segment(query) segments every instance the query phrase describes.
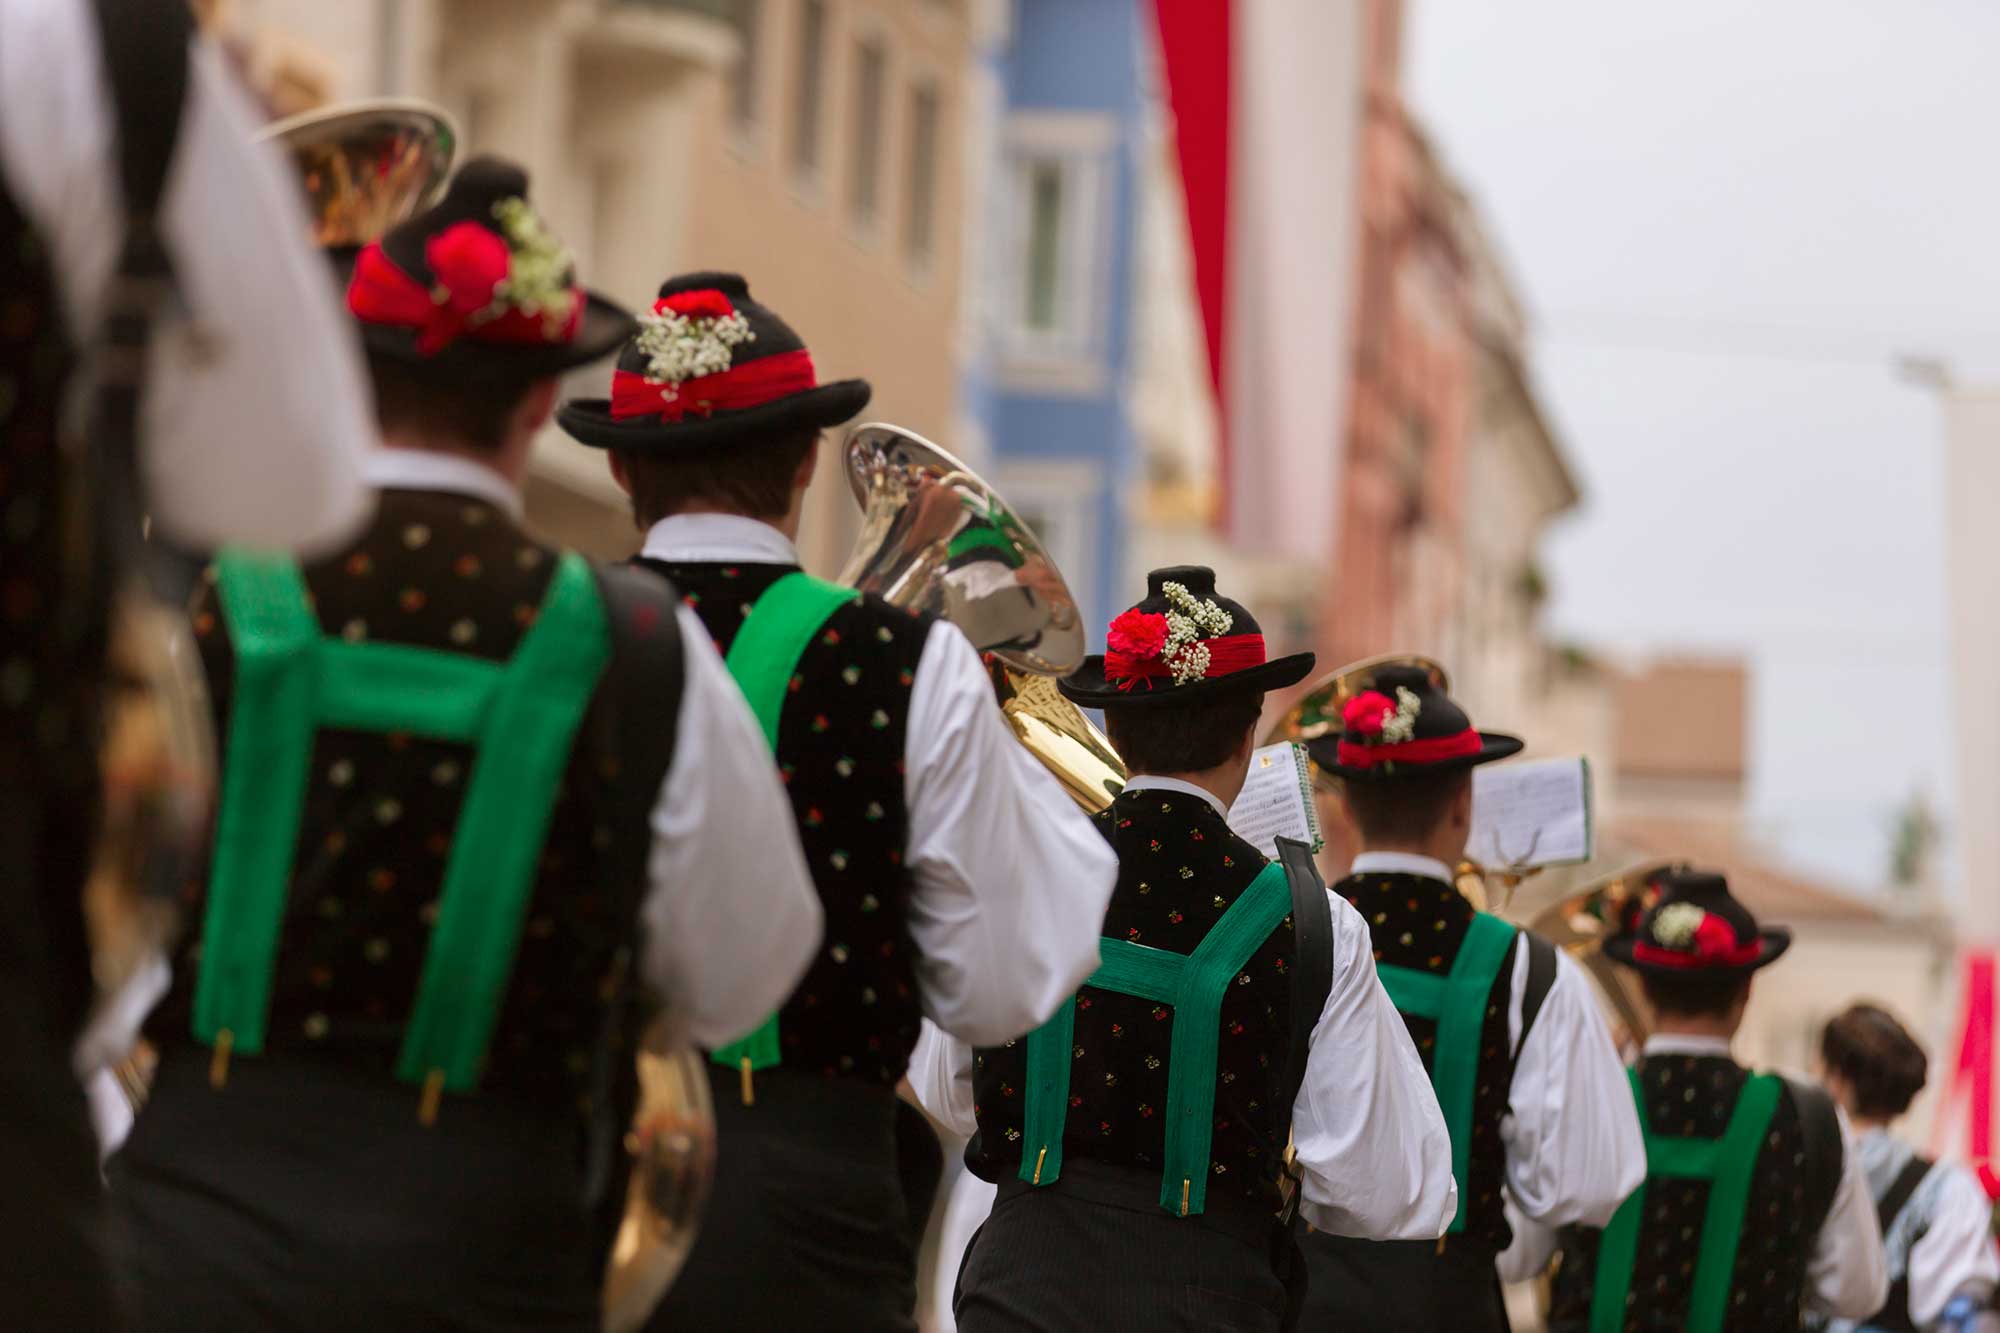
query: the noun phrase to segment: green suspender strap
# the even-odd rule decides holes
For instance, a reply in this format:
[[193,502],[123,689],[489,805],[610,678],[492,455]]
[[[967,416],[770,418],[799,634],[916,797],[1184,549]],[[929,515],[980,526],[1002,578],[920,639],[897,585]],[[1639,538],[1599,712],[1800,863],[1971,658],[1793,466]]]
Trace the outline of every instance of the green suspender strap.
[[[724,662],[757,720],[769,745],[775,748],[781,711],[800,658],[836,610],[858,599],[860,592],[794,571],[779,578],[757,600],[732,642]],[[745,1072],[745,1104],[750,1101],[748,1073],[777,1066],[781,1061],[778,1022],[775,1012],[750,1034],[711,1053],[712,1062]]]
[[608,622],[589,565],[574,553],[561,556],[533,626],[506,663],[417,646],[349,641],[321,635],[299,568],[288,559],[230,552],[219,559],[219,597],[237,662],[216,846],[192,1013],[194,1036],[216,1048],[214,1080],[221,1083],[231,1050],[256,1055],[265,1045],[273,974],[316,731],[403,732],[428,739],[471,744],[477,751],[446,869],[434,928],[397,1066],[398,1078],[426,1084],[426,1120],[434,1114],[438,1091],[475,1088],[512,968],[539,858],[575,736],[611,652]]
[[[1101,939],[1101,964],[1086,985],[1173,1006],[1174,1019],[1169,1058],[1165,1161],[1159,1206],[1182,1217],[1204,1211],[1213,1125],[1221,1001],[1229,983],[1292,910],[1291,893],[1282,863],[1269,863],[1221,917],[1192,954],[1184,955],[1110,938]],[[1024,1153],[1019,1176],[1032,1185],[1045,1186],[1059,1179],[1069,1096],[1075,1014],[1074,996],[1045,1024],[1028,1035]]]
[[1472,1122],[1482,1032],[1489,996],[1518,933],[1517,928],[1487,913],[1476,914],[1448,973],[1442,975],[1391,965],[1379,966],[1378,976],[1397,1009],[1407,1015],[1436,1020],[1437,1030],[1431,1065],[1434,1091],[1449,1131],[1459,1206],[1447,1234],[1461,1234],[1467,1225],[1469,1194],[1468,1179]]
[[[1723,1135],[1718,1139],[1657,1137],[1645,1122],[1644,1097],[1636,1070],[1630,1074],[1645,1140],[1649,1180],[1662,1177],[1708,1180],[1710,1184],[1688,1310],[1686,1333],[1721,1333],[1727,1316],[1730,1290],[1756,1161],[1783,1088],[1780,1077],[1770,1074],[1756,1074],[1744,1085]],[[1644,1182],[1622,1204],[1601,1236],[1590,1312],[1590,1333],[1617,1333],[1624,1325],[1648,1186]]]

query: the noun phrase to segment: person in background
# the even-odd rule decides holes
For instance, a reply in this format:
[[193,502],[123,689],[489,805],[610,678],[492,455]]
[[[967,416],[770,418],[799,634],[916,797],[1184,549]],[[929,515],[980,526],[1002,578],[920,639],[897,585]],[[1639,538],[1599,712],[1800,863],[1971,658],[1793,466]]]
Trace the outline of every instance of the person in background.
[[0,1325],[12,1330],[115,1328],[97,1226],[97,1153],[68,1052],[91,1006],[92,978],[80,901],[100,800],[95,741],[101,729],[106,608],[78,584],[75,515],[112,523],[107,496],[79,482],[78,392],[107,342],[109,292],[136,215],[170,254],[172,299],[157,304],[132,443],[155,538],[198,550],[236,541],[313,552],[344,539],[370,511],[360,462],[371,437],[357,351],[308,236],[296,180],[273,152],[250,141],[257,117],[212,45],[193,39],[185,0],[11,0],[0,8],[0,518],[0,903],[0,1176],[9,1182],[0,1217]]
[[1831,1320],[1818,1325],[1835,1333],[1965,1333],[2000,1329],[2000,1319],[1989,1308],[2000,1273],[1992,1226],[1992,1204],[1975,1175],[1960,1165],[1925,1158],[1889,1131],[1926,1083],[1927,1059],[1922,1047],[1895,1017],[1876,1004],[1856,1003],[1827,1023],[1820,1039],[1821,1081],[1846,1113],[1856,1135],[1855,1150],[1875,1203],[1883,1234],[1890,1288],[1887,1300],[1875,1314],[1859,1321]]

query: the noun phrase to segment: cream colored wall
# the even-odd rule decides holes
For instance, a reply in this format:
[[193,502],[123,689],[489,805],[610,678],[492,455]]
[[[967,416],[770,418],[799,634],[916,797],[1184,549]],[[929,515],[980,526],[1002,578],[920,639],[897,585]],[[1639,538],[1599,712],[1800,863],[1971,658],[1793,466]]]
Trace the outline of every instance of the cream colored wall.
[[[755,294],[797,328],[812,349],[821,381],[859,376],[875,387],[865,418],[891,421],[956,449],[958,304],[966,70],[971,38],[964,5],[920,0],[829,0],[819,170],[814,181],[799,180],[791,166],[791,132],[798,87],[796,46],[801,0],[763,0],[762,60],[755,132],[746,137],[730,124],[724,80],[700,91],[691,109],[693,158],[686,243],[671,259],[672,269],[714,268],[745,273]],[[856,42],[864,32],[884,37],[888,56],[878,223],[873,235],[856,230],[849,208]],[[906,264],[902,247],[911,87],[917,76],[935,78],[941,103],[931,264],[919,272]],[[838,432],[824,446],[801,543],[807,566],[821,573],[836,573],[858,530],[858,513],[839,467]]]

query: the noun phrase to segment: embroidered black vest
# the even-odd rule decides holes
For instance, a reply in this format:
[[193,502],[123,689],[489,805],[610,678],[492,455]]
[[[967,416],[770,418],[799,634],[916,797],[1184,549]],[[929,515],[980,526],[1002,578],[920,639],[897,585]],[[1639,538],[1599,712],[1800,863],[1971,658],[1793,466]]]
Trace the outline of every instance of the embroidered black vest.
[[[471,746],[407,735],[323,730],[316,735],[271,998],[266,1052],[304,1051],[390,1076],[417,991],[447,859],[474,761]],[[616,839],[651,837],[648,829],[613,826],[610,792],[618,759],[603,738],[603,683],[578,730],[543,850],[479,1092],[581,1110],[592,1089],[592,1064],[608,1032],[628,1065],[632,1014],[608,1014],[606,996],[625,994],[642,885],[617,883],[609,868]],[[303,571],[323,631],[353,639],[431,647],[497,661],[509,659],[534,619],[558,556],[486,502],[452,494],[386,491],[372,525],[347,549]],[[186,890],[190,918],[172,992],[147,1025],[162,1048],[188,1043],[206,878]],[[191,615],[215,700],[219,736],[227,736],[233,660],[213,585],[203,583]]]
[[[1728,1333],[1754,1333],[1799,1327],[1807,1264],[1815,1238],[1809,1232],[1804,1133],[1798,1107],[1788,1089],[1779,1098],[1756,1166],[1730,1287]],[[1631,1333],[1683,1328],[1710,1185],[1706,1181],[1661,1177],[1648,1181],[1624,1329]],[[1750,1073],[1727,1057],[1680,1055],[1647,1056],[1638,1066],[1648,1125],[1663,1136],[1720,1138]],[[1599,1234],[1595,1229],[1566,1228],[1552,1295],[1551,1327],[1588,1327]]]
[[[801,659],[780,717],[775,754],[796,816],[798,835],[825,914],[824,946],[778,1016],[783,1067],[895,1086],[907,1068],[921,1018],[907,918],[908,813],[904,795],[904,760],[911,687],[932,622],[870,597],[837,609]],[[669,563],[641,561],[669,576],[725,654],[758,596],[794,566],[763,563]]]
[[0,183],[0,789],[18,795],[4,834],[11,892],[39,894],[38,905],[5,904],[11,925],[0,937],[7,955],[24,950],[28,957],[1,959],[16,976],[35,968],[48,980],[23,992],[51,1000],[50,1024],[65,1040],[83,1019],[91,994],[88,948],[78,901],[99,800],[96,758],[105,625],[100,620],[66,643],[52,630],[66,609],[61,514],[68,498],[58,431],[74,362],[54,277],[42,238]]
[[[1333,888],[1359,911],[1370,928],[1376,962],[1438,975],[1448,974],[1475,915],[1473,908],[1451,885],[1420,875],[1373,872],[1349,876]],[[1508,1011],[1515,956],[1510,952],[1489,994],[1481,1035],[1468,1164],[1465,1237],[1495,1252],[1505,1249],[1511,1238],[1502,1200],[1506,1156],[1499,1128],[1506,1115],[1515,1062],[1508,1040]],[[1405,1022],[1429,1073],[1436,1039],[1437,1020],[1404,1014]]]
[[[1188,955],[1268,863],[1255,848],[1235,835],[1210,804],[1196,796],[1154,788],[1122,794],[1095,822],[1116,850],[1120,871],[1101,934]],[[1291,1028],[1292,923],[1289,915],[1258,949],[1226,993],[1221,1006],[1209,1192],[1276,1204],[1273,1151],[1283,1148],[1292,1114],[1282,1092]],[[1157,1174],[1163,1162],[1173,1010],[1168,1006],[1087,986],[1077,992],[1068,1114],[1063,1139],[1064,1159],[1089,1158]],[[979,1176],[995,1182],[1013,1177],[1021,1167],[1026,1042],[1022,1039],[975,1053],[975,1100],[979,1132],[967,1149],[967,1163]]]

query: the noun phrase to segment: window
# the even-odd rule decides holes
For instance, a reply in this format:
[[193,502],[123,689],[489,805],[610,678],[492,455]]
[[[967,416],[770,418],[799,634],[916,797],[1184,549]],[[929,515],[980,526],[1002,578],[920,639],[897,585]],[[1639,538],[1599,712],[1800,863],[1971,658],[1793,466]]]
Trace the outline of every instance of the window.
[[739,132],[753,128],[758,117],[758,92],[761,79],[760,55],[761,49],[762,0],[736,0],[737,21],[740,32],[741,54],[730,76],[729,94],[732,120]]
[[851,160],[850,205],[854,222],[865,228],[874,226],[879,213],[882,142],[887,59],[882,41],[870,37],[859,42],[856,52],[854,138]]
[[800,12],[797,54],[796,101],[792,140],[792,164],[799,174],[808,178],[817,174],[821,155],[820,130],[824,75],[824,61],[827,17],[825,0],[803,0]]
[[1014,116],[1008,132],[1008,157],[1002,176],[1004,233],[996,299],[1007,378],[1020,388],[1095,393],[1108,370],[1104,364],[1105,308],[1108,301],[1112,165],[1117,144],[1116,124],[1106,115],[1069,113],[1031,113]]
[[935,82],[926,81],[913,85],[910,102],[909,159],[906,192],[903,244],[906,259],[914,265],[927,265],[933,254],[935,223],[935,204],[940,108],[939,90]]
[[1026,163],[1025,171],[1029,213],[1025,271],[1025,327],[1036,333],[1059,332],[1060,319],[1059,306],[1062,251],[1063,191],[1064,166],[1059,161],[1043,160]]

